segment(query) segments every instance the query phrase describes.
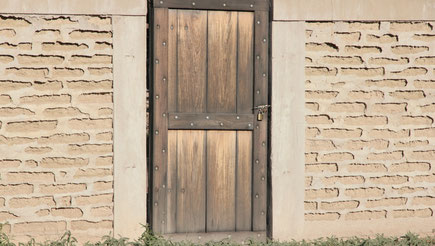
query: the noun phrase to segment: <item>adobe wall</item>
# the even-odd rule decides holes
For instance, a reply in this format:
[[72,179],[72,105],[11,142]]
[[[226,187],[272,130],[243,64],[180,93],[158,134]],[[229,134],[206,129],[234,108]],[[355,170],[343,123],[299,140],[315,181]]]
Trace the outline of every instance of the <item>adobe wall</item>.
[[[435,6],[424,1],[418,1],[409,9],[399,2],[383,1],[375,6],[373,2],[335,1],[322,5],[316,5],[315,1],[275,1],[273,29],[272,88],[272,172],[277,166],[280,171],[272,178],[273,192],[273,235],[281,239],[300,238],[312,238],[330,236],[368,236],[378,233],[397,235],[411,231],[419,233],[431,233],[435,225],[434,119],[435,115],[433,100],[435,86],[435,26],[434,17],[428,10]],[[275,186],[287,186],[287,199],[282,200],[283,191],[275,192]],[[306,187],[304,196],[296,191],[302,186]],[[295,119],[301,123],[282,124],[276,121],[291,122]],[[377,11],[388,7],[391,11],[384,14]],[[291,211],[291,215],[282,217],[282,211]],[[305,95],[303,100],[295,100],[296,95]],[[305,152],[305,160],[301,161],[300,152]],[[291,110],[281,115],[287,106]],[[281,145],[287,140],[286,150]],[[295,229],[289,231],[280,227]],[[285,183],[285,179],[294,181]],[[301,42],[304,46],[301,52]]]

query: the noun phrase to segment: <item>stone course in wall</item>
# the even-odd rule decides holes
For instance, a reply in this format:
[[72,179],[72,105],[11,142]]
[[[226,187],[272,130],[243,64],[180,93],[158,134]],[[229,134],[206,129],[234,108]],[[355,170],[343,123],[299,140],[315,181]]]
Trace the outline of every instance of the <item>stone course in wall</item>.
[[305,219],[310,221],[361,220],[377,220],[389,218],[433,217],[435,208],[435,66],[435,22],[306,22],[306,124],[306,170]]
[[70,229],[75,236],[83,241],[107,234],[113,230],[113,141],[112,137],[113,127],[112,23],[110,17],[92,16],[30,16],[0,16],[0,223],[5,223],[3,230],[18,240],[25,239],[26,234],[40,239],[55,238]]

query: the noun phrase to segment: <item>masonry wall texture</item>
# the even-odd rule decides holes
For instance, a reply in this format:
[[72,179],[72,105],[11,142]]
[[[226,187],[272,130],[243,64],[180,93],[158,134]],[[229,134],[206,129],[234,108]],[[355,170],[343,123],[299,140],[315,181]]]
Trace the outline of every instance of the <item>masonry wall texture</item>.
[[113,201],[112,120],[113,116],[112,33],[111,18],[100,16],[26,16],[0,16],[0,193],[0,223],[9,223],[3,226],[3,231],[14,236],[15,240],[25,240],[27,234],[40,239],[55,238],[69,230],[82,241],[90,240],[106,235],[113,230]]
[[380,220],[388,218],[428,217],[434,216],[435,204],[435,79],[435,22],[306,22],[306,95],[306,173],[305,220],[312,221]]

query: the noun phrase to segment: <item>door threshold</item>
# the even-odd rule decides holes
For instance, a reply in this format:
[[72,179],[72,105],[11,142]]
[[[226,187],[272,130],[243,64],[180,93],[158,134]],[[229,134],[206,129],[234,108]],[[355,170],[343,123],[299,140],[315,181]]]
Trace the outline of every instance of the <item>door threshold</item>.
[[233,231],[230,232],[220,232],[198,233],[185,233],[165,234],[162,236],[166,239],[175,242],[181,242],[183,241],[195,243],[204,243],[212,241],[227,241],[244,244],[250,242],[251,240],[257,242],[266,242],[266,231],[255,231],[257,232],[249,231],[239,231],[237,232]]

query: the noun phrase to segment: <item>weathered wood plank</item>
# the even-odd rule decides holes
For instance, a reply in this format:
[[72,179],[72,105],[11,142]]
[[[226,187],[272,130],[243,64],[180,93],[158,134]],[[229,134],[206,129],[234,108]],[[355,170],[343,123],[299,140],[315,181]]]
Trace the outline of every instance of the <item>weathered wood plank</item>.
[[237,67],[237,12],[211,11],[208,14],[208,64],[207,103],[207,112],[218,113],[236,113],[236,89]]
[[154,72],[153,95],[152,101],[153,103],[153,155],[152,159],[153,179],[153,203],[155,207],[153,210],[152,220],[153,230],[157,233],[166,233],[166,192],[167,144],[167,85],[160,82],[167,76],[168,68],[168,51],[166,46],[160,45],[164,42],[167,42],[168,33],[167,29],[168,25],[168,9],[162,9],[155,10],[154,29],[154,52],[153,63]]
[[253,130],[254,120],[255,116],[252,114],[214,114],[200,113],[196,114],[192,113],[169,113],[169,129],[208,129],[231,130]]
[[237,131],[237,156],[236,179],[236,231],[248,231],[252,230],[252,132],[248,131]]
[[252,231],[241,231],[239,232],[229,231],[227,232],[200,233],[187,233],[167,234],[163,237],[174,242],[188,241],[197,244],[203,245],[208,242],[213,241],[217,242],[223,240],[233,242],[240,244],[245,243],[245,245],[248,239],[253,239],[257,242],[265,242],[267,238],[266,237],[266,231],[250,232]]
[[[267,183],[268,143],[267,139],[268,133],[268,114],[266,113],[262,121],[257,121],[254,128],[254,147],[253,154],[254,158],[253,171],[253,231],[261,231],[266,230],[267,198]],[[268,104],[268,59],[269,38],[268,33],[269,25],[268,12],[264,11],[255,11],[255,59],[254,106]]]
[[177,61],[178,31],[178,10],[169,9],[168,33],[168,41],[166,45],[168,46],[168,78],[167,78],[161,82],[164,83],[167,81],[168,91],[168,112],[176,112],[177,108]]
[[238,60],[237,83],[238,87],[237,92],[237,113],[253,113],[253,83],[254,73],[253,69],[254,57],[253,53],[254,33],[254,14],[250,12],[238,12]]
[[178,76],[177,97],[178,105],[177,112],[205,112],[206,108],[206,81],[207,33],[207,11],[178,10],[178,15],[178,66],[177,70]]
[[180,0],[154,0],[154,7],[159,8],[163,7],[168,8],[194,9],[220,10],[235,10],[244,11],[265,10],[269,9],[269,0],[228,0],[224,1],[208,0],[194,0],[190,1]]
[[167,228],[166,233],[176,233],[176,215],[177,203],[176,199],[177,183],[177,153],[178,131],[168,131],[168,157],[167,180]]
[[206,155],[205,151],[206,135],[206,131],[178,131],[177,158],[178,165],[177,178],[177,232],[205,232],[206,210]]
[[220,231],[235,231],[235,176],[236,154],[236,131],[208,131],[207,134],[207,231],[213,232]]

